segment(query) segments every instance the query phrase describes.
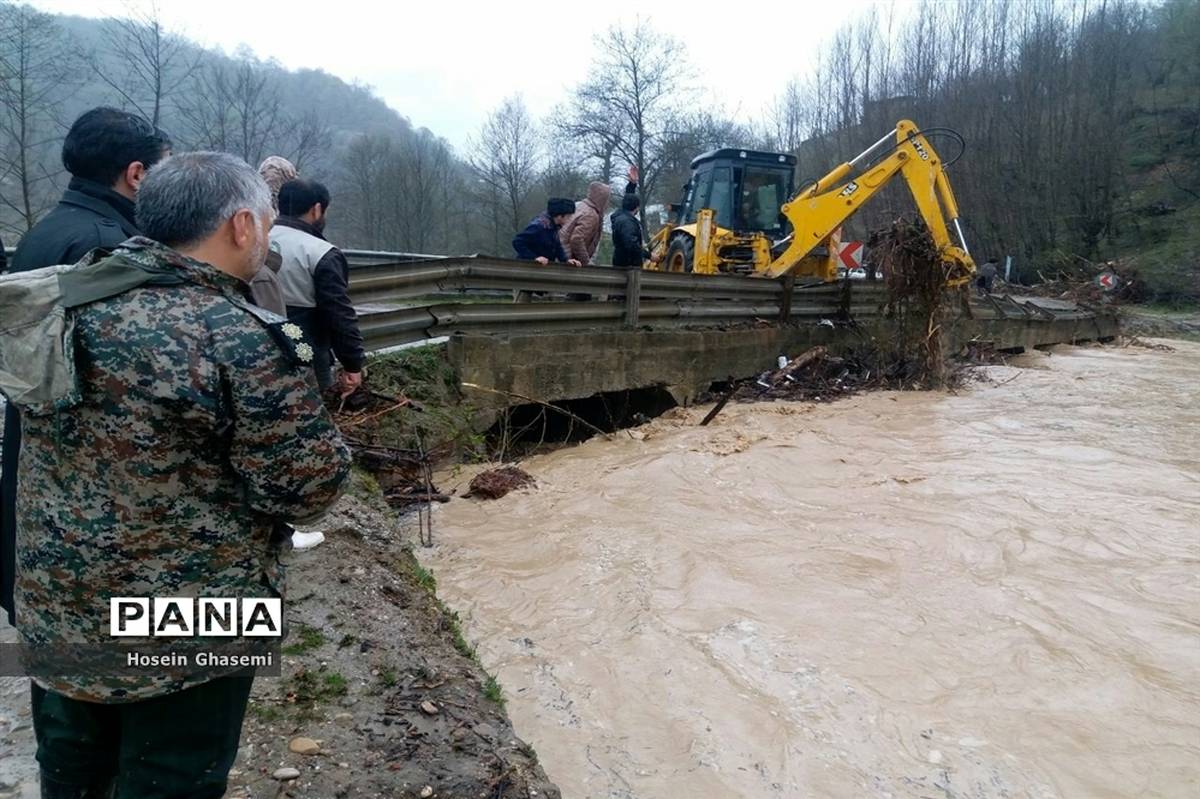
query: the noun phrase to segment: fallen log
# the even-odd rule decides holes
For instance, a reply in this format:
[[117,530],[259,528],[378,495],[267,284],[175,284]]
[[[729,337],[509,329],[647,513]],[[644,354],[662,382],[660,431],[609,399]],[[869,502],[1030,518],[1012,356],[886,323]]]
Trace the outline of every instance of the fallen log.
[[[827,357],[827,348],[823,346],[815,346],[788,362],[782,367],[765,375],[757,380],[757,384],[761,387],[760,395],[778,387],[781,383],[793,381],[796,374],[808,366]],[[741,384],[734,383],[709,412],[700,423],[700,426],[706,426],[714,419],[741,388]]]

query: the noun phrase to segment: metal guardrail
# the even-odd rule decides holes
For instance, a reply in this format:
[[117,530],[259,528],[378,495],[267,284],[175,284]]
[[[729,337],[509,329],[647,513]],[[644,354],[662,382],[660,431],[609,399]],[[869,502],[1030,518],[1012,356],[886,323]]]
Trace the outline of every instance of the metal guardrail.
[[[554,293],[626,294],[630,271],[608,267],[574,267],[559,265],[542,266],[523,261],[485,257],[447,257],[434,260],[369,264],[356,267],[350,274],[350,293],[356,303],[395,302],[413,298],[478,291],[536,291]],[[703,275],[640,271],[641,293],[657,297],[699,300],[739,300],[779,303],[786,286],[782,281],[731,275]],[[815,287],[831,292],[841,291],[838,286],[816,283]],[[797,289],[814,290],[798,283]]]
[[[706,327],[761,321],[813,322],[847,315],[860,319],[878,314],[884,295],[877,285],[851,286],[827,284],[804,285],[740,276],[675,274],[599,267],[539,266],[528,262],[480,257],[360,265],[350,273],[351,299],[361,308],[360,327],[369,350],[376,350],[457,333],[490,334],[527,334],[572,330],[702,326]],[[505,301],[464,302],[460,300],[478,292],[537,292],[544,295],[524,304]],[[563,301],[566,294],[589,295],[587,301]],[[430,297],[446,300],[429,304]]]
[[401,263],[422,260],[434,260],[446,257],[440,255],[386,251],[380,251],[353,249],[343,249],[343,254],[346,258],[351,269],[369,265],[384,263]]
[[[845,284],[801,283],[728,275],[694,275],[597,267],[543,266],[521,261],[482,256],[460,257],[363,250],[344,250],[351,267],[350,290],[352,301],[360,308],[360,325],[367,347],[374,350],[436,338],[458,332],[477,334],[529,334],[574,330],[649,327],[707,327],[763,321],[818,322],[827,318],[868,319],[880,313],[886,298],[883,286],[872,281]],[[1033,297],[987,296],[971,303],[975,318],[1035,321],[1075,321],[1095,317],[1090,308]],[[516,291],[539,292],[538,301],[522,304],[500,299]],[[590,295],[591,300],[581,302],[562,301],[565,294]],[[455,301],[473,297],[484,302]],[[6,247],[9,258],[15,248]]]

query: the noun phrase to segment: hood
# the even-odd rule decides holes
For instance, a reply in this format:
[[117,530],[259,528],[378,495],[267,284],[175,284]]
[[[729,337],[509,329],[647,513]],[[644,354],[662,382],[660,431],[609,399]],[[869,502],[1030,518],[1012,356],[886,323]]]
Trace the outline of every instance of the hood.
[[589,184],[586,201],[596,209],[599,213],[603,214],[607,208],[611,196],[612,190],[610,186],[601,182],[593,182]]
[[273,207],[277,208],[279,191],[284,184],[298,177],[298,169],[289,161],[279,156],[268,156],[260,165],[258,169],[260,175],[267,184],[271,192]]

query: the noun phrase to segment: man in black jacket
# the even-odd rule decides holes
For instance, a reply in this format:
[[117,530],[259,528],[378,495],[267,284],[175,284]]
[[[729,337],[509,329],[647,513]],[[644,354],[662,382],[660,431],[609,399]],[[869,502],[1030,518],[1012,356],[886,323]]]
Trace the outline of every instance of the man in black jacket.
[[13,272],[75,262],[96,247],[112,248],[138,233],[134,220],[134,201],[137,189],[149,168],[168,154],[171,144],[167,136],[141,117],[111,108],[100,107],[87,112],[77,119],[68,133],[62,151],[63,164],[72,177],[59,204],[30,230],[19,243],[10,267]]
[[619,268],[641,268],[645,260],[649,258],[649,252],[643,247],[643,231],[640,219],[636,215],[641,203],[636,190],[640,175],[637,167],[630,165],[628,172],[628,181],[621,204],[621,209],[610,216],[611,227],[614,246],[613,265]]
[[314,350],[313,361],[319,387],[324,391],[333,385],[333,356],[343,366],[339,392],[343,397],[353,392],[361,385],[365,353],[356,313],[348,295],[348,264],[342,252],[325,239],[323,233],[330,196],[325,186],[314,181],[292,180],[281,187],[278,199],[280,215],[270,233],[271,249],[279,254],[282,262],[278,274],[289,319],[300,327]]
[[640,206],[640,201],[636,193],[626,193],[622,199],[621,210],[612,214],[610,218],[614,246],[613,255],[613,266],[620,268],[641,268],[644,262],[650,255],[643,245],[643,233],[640,219],[635,215]]
[[[138,233],[134,220],[134,197],[148,169],[169,154],[171,143],[168,136],[141,117],[111,108],[99,107],[82,114],[68,131],[62,150],[62,162],[72,177],[60,202],[21,239],[9,267],[10,273],[75,262],[95,248],[112,248]],[[9,623],[13,623],[13,582],[15,566],[15,509],[21,419],[12,404],[5,406],[5,430],[0,471],[0,604],[8,613]]]

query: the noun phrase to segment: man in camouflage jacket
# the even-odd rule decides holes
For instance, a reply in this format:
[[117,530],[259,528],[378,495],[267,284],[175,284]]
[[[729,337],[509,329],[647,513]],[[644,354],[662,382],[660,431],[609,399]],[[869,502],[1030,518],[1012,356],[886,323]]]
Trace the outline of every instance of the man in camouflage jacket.
[[[63,303],[74,316],[75,389],[50,408],[22,407],[25,432],[19,475],[16,616],[21,639],[32,646],[127,643],[109,636],[109,600],[113,597],[281,597],[285,586],[271,527],[279,520],[302,521],[320,514],[335,501],[350,468],[349,454],[311,382],[311,350],[286,321],[251,304],[247,284],[265,259],[272,213],[268,188],[248,165],[225,154],[195,153],[169,158],[150,172],[139,191],[137,222],[146,236],[123,243],[111,256],[62,272]],[[232,670],[137,670],[80,677],[34,669],[33,706],[44,797],[220,798],[235,755],[252,675]]]

